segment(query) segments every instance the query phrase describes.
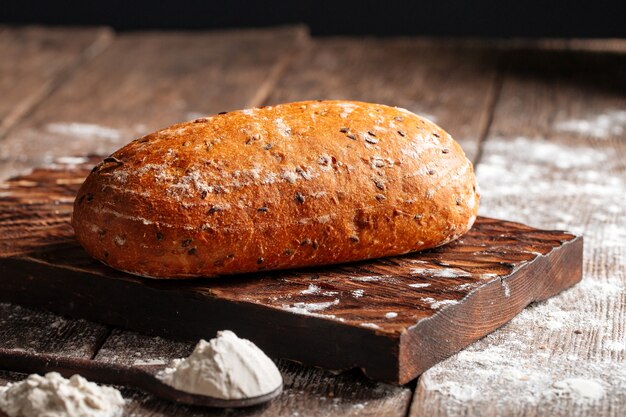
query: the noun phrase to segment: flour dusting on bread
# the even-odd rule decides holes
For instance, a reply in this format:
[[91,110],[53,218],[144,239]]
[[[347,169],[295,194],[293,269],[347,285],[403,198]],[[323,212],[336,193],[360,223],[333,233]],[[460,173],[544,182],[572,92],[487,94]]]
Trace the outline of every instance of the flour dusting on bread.
[[90,254],[111,266],[143,276],[170,278],[219,275],[344,262],[400,254],[435,247],[459,238],[474,222],[479,200],[472,166],[457,143],[442,128],[406,110],[377,104],[332,100],[293,103],[222,113],[175,125],[142,137],[128,144],[95,167],[77,196],[73,222],[77,238]]

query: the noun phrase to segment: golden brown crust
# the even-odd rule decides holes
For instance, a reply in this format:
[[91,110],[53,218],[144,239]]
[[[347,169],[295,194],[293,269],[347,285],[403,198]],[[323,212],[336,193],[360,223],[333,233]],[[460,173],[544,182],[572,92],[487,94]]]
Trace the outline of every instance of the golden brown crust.
[[343,101],[309,101],[226,113],[178,124],[133,141],[99,164],[81,187],[75,203],[72,223],[78,240],[92,256],[120,270],[143,276],[166,278],[208,276],[338,263],[401,254],[442,245],[464,234],[474,222],[479,200],[472,166],[457,143],[438,126],[403,109],[374,104]]

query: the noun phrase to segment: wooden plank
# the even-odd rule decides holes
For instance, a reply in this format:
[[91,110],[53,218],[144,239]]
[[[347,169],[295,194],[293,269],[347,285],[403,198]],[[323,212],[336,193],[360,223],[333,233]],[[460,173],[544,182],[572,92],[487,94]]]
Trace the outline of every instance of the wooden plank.
[[318,40],[307,53],[302,54],[279,83],[267,102],[269,104],[307,99],[349,99],[376,102],[403,107],[426,117],[439,124],[460,142],[469,158],[473,160],[485,129],[497,89],[497,62],[500,54],[496,51],[485,47],[465,48],[453,42],[409,39],[369,39],[331,38]]
[[114,329],[103,345],[102,345],[94,359],[99,361],[110,362],[132,366],[142,366],[161,365],[168,364],[172,359],[190,356],[192,352],[195,344],[191,342],[176,341],[156,336],[151,336],[139,333],[118,329]]
[[[0,202],[0,270],[7,279],[0,279],[0,300],[44,307],[53,311],[155,334],[193,340],[224,328],[232,329],[255,341],[270,354],[332,369],[359,367],[373,379],[405,384],[429,367],[509,320],[530,302],[547,298],[572,285],[580,279],[582,240],[564,232],[544,231],[504,221],[479,218],[470,232],[457,241],[440,248],[400,257],[370,260],[351,264],[199,280],[160,281],[136,277],[114,270],[94,260],[74,241],[69,223],[73,196],[92,163],[87,162],[81,165],[39,170],[8,182]],[[317,337],[321,333],[329,333],[329,339]],[[213,317],[209,322],[198,317]]]
[[60,87],[25,120],[17,125],[4,139],[0,148],[0,179],[36,166],[53,162],[56,158],[74,155],[82,156],[91,153],[107,154],[138,136],[173,123],[221,111],[245,107],[263,98],[258,95],[259,87],[276,78],[276,74],[306,41],[306,31],[299,26],[277,29],[245,30],[225,32],[167,33],[131,33],[118,36],[106,51],[80,68],[71,81]]
[[626,411],[626,207],[624,200],[626,189],[626,56],[561,52],[527,52],[512,55],[478,172],[483,198],[481,213],[508,217],[542,227],[566,228],[585,235],[584,279],[581,284],[557,297],[531,307],[503,328],[428,371],[421,377],[412,407],[412,416],[510,415],[523,416],[624,416]]
[[111,30],[104,28],[45,28],[28,26],[30,27],[5,28],[0,35],[0,104],[0,140],[14,124],[71,75],[73,71],[106,48],[112,42],[113,36]]
[[95,354],[97,349],[110,333],[104,325],[93,323],[78,319],[71,319],[40,311],[33,310],[12,304],[0,303],[0,348],[23,350],[31,352],[50,353],[57,353],[61,355],[88,358]]
[[[386,416],[405,416],[411,396],[411,389],[407,387],[398,387],[370,381],[355,372],[348,372],[338,376],[322,370],[303,366],[285,361],[277,361],[285,382],[285,389],[282,395],[268,405],[250,410],[207,410],[177,405],[151,397],[141,392],[125,389],[123,395],[131,400],[125,411],[126,415],[177,416],[198,415],[238,415],[271,416],[287,415],[300,416],[332,416],[336,415],[357,416],[367,415]],[[175,358],[187,356],[193,348],[194,342],[176,342],[161,338],[147,336],[130,332],[114,331],[97,355],[96,360],[142,366],[161,365]]]

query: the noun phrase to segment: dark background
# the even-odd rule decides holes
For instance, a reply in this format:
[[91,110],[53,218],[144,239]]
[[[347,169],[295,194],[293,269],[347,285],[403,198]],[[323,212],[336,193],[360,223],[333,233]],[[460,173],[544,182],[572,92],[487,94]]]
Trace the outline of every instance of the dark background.
[[0,22],[12,24],[33,23],[51,25],[109,25],[118,30],[162,29],[206,29],[236,27],[256,27],[294,23],[306,23],[314,36],[337,35],[415,35],[493,37],[626,37],[626,1],[541,1],[537,0],[501,1],[476,0],[384,1],[269,0],[265,1],[224,0],[220,1],[203,0],[150,0],[66,1],[0,0]]

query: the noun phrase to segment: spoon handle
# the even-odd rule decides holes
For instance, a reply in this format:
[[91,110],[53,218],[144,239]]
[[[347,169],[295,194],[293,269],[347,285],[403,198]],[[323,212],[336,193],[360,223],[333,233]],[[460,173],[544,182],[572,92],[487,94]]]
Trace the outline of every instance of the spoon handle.
[[36,354],[20,350],[0,349],[0,368],[18,372],[44,374],[48,372],[57,372],[66,377],[78,374],[90,380],[106,384],[140,386],[142,381],[145,377],[155,378],[148,373],[138,368],[113,363],[101,362],[88,359],[67,357],[48,354]]
[[180,391],[164,383],[153,374],[146,370],[136,367],[87,359],[66,357],[47,354],[36,354],[22,351],[0,348],[0,369],[26,373],[37,373],[42,374],[55,371],[67,378],[77,373],[91,381],[106,384],[125,386],[130,386],[164,399],[181,403],[203,406],[224,408],[237,407],[246,407],[264,403],[278,396],[282,391],[282,385],[272,392],[256,397],[237,399],[222,399]]

